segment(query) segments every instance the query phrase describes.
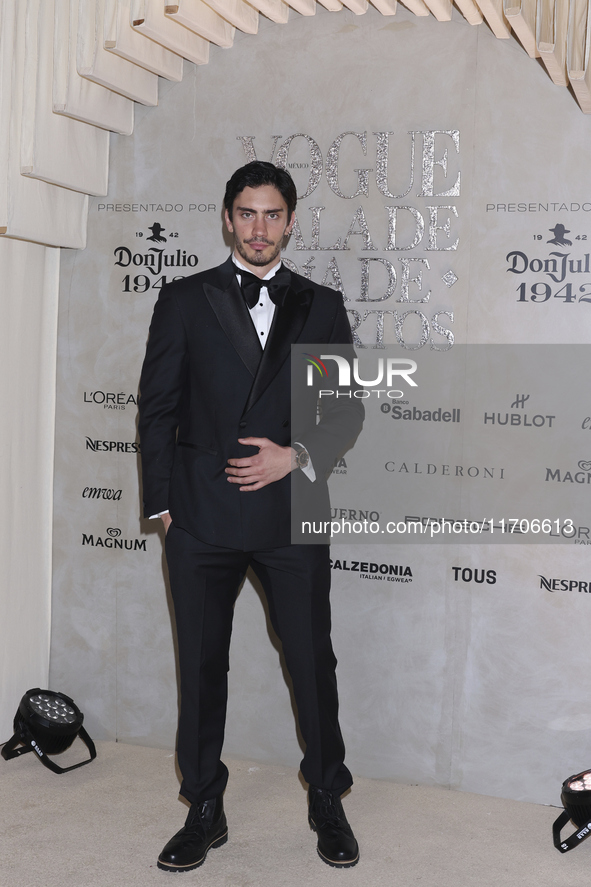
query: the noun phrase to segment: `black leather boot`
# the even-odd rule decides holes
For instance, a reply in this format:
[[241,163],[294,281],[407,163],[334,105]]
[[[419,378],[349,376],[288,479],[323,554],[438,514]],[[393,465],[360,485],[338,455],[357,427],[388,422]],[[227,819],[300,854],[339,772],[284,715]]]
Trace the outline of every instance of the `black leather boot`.
[[339,868],[352,867],[359,861],[359,848],[350,826],[346,818],[339,796],[327,790],[313,786],[309,786],[308,794],[309,806],[309,821],[311,828],[318,834],[318,844],[317,848],[320,858],[329,865]]
[[223,805],[223,799],[221,795],[216,798],[192,805],[183,828],[170,839],[159,856],[157,864],[160,869],[177,872],[195,869],[204,862],[209,849],[219,847],[226,843],[228,831]]

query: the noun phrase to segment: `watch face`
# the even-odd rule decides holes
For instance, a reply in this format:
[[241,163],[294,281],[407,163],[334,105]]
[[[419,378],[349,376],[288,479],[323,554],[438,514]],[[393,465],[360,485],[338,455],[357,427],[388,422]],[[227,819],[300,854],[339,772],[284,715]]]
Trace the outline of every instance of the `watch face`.
[[309,456],[308,452],[304,450],[297,451],[296,460],[298,467],[303,468],[307,466],[309,462]]

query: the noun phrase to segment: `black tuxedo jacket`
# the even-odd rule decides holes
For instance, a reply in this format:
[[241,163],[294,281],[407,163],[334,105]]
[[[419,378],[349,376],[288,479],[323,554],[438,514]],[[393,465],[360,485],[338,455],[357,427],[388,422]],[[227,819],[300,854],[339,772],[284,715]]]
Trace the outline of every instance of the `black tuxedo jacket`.
[[291,272],[291,283],[283,305],[277,307],[264,351],[236,280],[235,267],[230,257],[222,266],[165,285],[155,307],[140,384],[139,424],[143,480],[144,514],[148,517],[168,509],[175,524],[206,543],[249,551],[281,547],[291,543],[290,514],[292,480],[290,475],[255,492],[239,492],[238,485],[227,482],[227,459],[247,456],[258,450],[239,444],[237,438],[265,437],[284,447],[296,440],[308,448],[317,478],[313,484],[300,471],[292,472],[294,485],[316,501],[315,514],[327,504],[326,480],[336,457],[360,431],[364,409],[358,400],[344,398],[325,403],[321,420],[317,425],[315,396],[297,410],[296,427],[292,427],[290,360],[291,344],[350,344],[351,332],[341,294]]

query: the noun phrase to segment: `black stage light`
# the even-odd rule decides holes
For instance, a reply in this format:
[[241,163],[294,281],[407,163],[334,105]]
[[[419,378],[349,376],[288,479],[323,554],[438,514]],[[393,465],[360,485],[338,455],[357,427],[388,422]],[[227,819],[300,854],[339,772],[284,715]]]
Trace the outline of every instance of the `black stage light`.
[[[565,809],[553,825],[553,837],[555,847],[563,853],[567,852],[577,846],[591,834],[591,769],[572,776],[565,780],[562,786],[561,800]],[[559,833],[570,819],[577,827],[577,831],[562,842]]]
[[[96,757],[96,749],[92,740],[82,725],[84,716],[71,698],[62,693],[36,688],[28,691],[22,698],[15,716],[13,725],[14,735],[2,748],[2,755],[6,761],[31,751],[35,752],[43,764],[55,773],[64,773],[88,763]],[[48,756],[62,753],[72,745],[77,735],[89,749],[90,757],[76,764],[63,768],[51,760]]]

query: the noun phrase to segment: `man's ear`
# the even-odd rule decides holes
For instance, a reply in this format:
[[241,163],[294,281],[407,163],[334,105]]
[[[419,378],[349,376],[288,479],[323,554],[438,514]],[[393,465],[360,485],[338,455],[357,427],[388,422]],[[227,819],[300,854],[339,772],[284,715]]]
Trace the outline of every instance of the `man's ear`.
[[224,212],[224,217],[226,226],[229,233],[234,233],[233,225],[232,224],[229,213],[227,209],[225,209]]
[[296,211],[292,212],[291,218],[286,228],[285,232],[285,236],[288,236],[291,232],[293,226],[295,222],[296,216],[295,217],[295,212]]

